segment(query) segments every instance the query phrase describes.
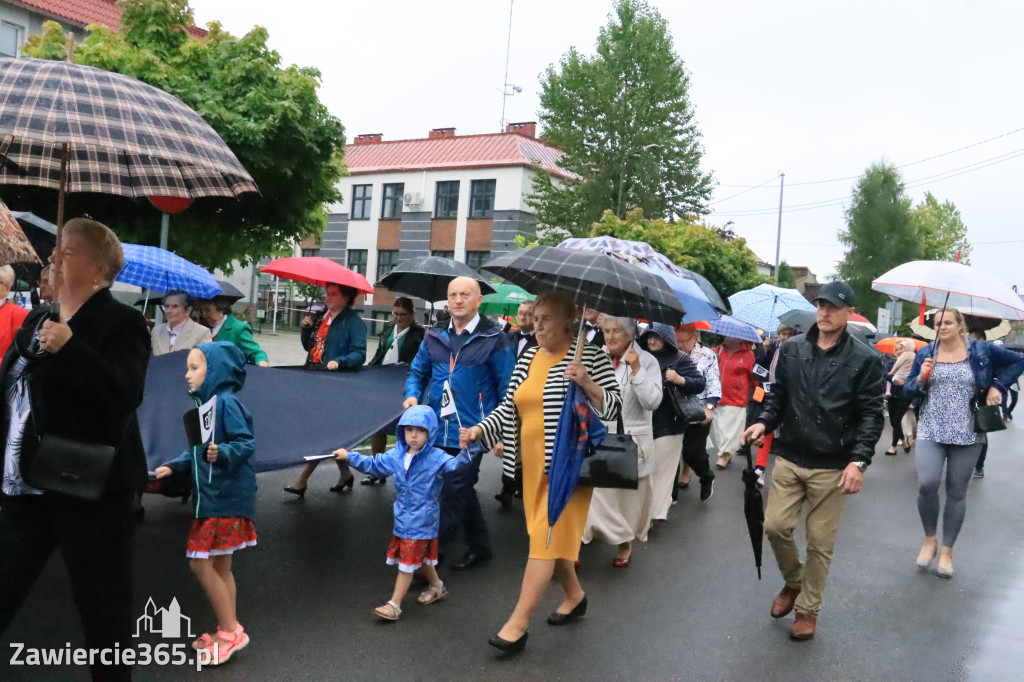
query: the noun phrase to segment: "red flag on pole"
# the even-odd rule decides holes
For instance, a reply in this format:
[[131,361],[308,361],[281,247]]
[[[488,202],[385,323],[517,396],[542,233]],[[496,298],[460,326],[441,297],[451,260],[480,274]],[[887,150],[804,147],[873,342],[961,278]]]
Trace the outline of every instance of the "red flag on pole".
[[926,297],[926,293],[922,291],[922,302],[920,307],[919,318],[919,325],[924,326],[926,322],[925,321],[925,315],[927,306]]

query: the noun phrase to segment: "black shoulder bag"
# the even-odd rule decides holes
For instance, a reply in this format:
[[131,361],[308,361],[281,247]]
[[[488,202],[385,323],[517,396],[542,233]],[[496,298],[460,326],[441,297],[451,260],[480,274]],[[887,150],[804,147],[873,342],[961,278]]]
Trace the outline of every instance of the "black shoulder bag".
[[971,403],[972,413],[973,411],[975,432],[983,433],[1005,430],[1006,426],[1003,418],[1001,405],[988,405],[985,399],[987,395],[987,391],[983,389],[978,389],[974,398]]
[[638,490],[638,448],[633,438],[625,433],[621,414],[617,420],[618,433],[608,433],[601,445],[589,447],[582,461],[578,484],[595,488],[608,488],[634,490]]

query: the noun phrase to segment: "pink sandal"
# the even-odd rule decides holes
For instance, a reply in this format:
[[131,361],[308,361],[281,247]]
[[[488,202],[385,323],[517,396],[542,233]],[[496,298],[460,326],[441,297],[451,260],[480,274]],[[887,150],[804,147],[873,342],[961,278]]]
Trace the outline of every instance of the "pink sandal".
[[[209,654],[211,660],[205,665],[219,665],[228,661],[234,653],[246,647],[250,641],[240,622],[234,632],[230,633],[223,631],[218,627],[216,634],[216,639],[211,638],[211,642],[204,648]],[[204,634],[200,639],[208,636]]]

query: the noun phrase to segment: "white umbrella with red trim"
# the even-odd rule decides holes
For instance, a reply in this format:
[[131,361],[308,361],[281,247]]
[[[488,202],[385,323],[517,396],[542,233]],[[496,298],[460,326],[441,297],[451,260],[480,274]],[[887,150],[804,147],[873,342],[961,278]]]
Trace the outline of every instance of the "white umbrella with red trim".
[[872,282],[871,290],[923,305],[921,306],[954,307],[965,313],[979,317],[1001,318],[1013,320],[1024,320],[1024,303],[1014,290],[998,278],[984,271],[961,263],[937,261],[912,261],[896,267],[880,276]]

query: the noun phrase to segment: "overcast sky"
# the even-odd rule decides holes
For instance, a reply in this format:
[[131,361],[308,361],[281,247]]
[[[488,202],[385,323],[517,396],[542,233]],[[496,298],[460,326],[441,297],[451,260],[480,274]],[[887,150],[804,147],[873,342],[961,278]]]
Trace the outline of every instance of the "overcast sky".
[[[833,272],[844,251],[837,239],[854,180],[870,163],[885,159],[900,166],[916,204],[929,189],[941,200],[950,199],[961,209],[974,250],[971,263],[1001,274],[1009,284],[1024,284],[1019,268],[1024,235],[1020,204],[1024,143],[1024,129],[1024,43],[1018,35],[1024,20],[1024,4],[1013,0],[865,0],[850,2],[733,0],[728,2],[652,1],[669,22],[676,50],[691,73],[691,98],[704,139],[704,165],[719,181],[711,222],[720,226],[728,221],[763,259],[774,263],[779,195],[777,173],[786,172],[781,257],[792,265],[807,265],[821,278]],[[382,133],[385,140],[425,136],[430,128],[455,126],[458,134],[497,132],[500,124],[510,3],[506,0],[399,0],[363,3],[304,0],[190,0],[199,26],[216,19],[237,36],[261,24],[285,62],[319,68],[323,74],[322,101],[344,123],[349,139],[360,133]],[[589,54],[612,6],[611,0],[514,0],[508,82],[523,89],[508,100],[508,121],[536,120],[540,73],[573,45]],[[948,152],[998,136],[1003,137],[954,153]],[[772,178],[765,186],[732,196]]]

